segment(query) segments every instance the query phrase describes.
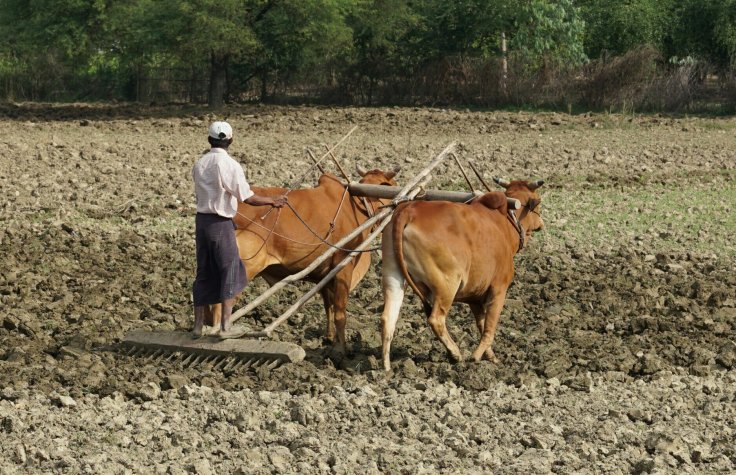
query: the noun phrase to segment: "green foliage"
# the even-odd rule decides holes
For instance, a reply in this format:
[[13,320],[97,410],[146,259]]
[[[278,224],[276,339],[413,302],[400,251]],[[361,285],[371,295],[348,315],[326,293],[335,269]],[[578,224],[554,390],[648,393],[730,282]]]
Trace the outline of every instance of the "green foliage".
[[722,0],[719,5],[718,14],[715,23],[714,32],[715,42],[726,54],[720,58],[723,63],[725,63],[726,58],[730,67],[736,64],[736,0]]
[[673,22],[671,30],[671,39],[665,50],[668,56],[689,56],[708,61],[722,68],[732,67],[735,63],[736,57],[736,0],[681,0],[673,4],[672,15]]
[[[433,73],[466,82],[472,65],[486,64],[484,92],[493,86],[492,74],[500,51],[502,33],[508,40],[508,53],[528,72],[579,67],[590,58],[624,54],[646,44],[658,50],[673,68],[696,64],[705,60],[725,70],[736,65],[736,0],[630,0],[614,2],[603,0],[43,0],[1,0],[0,7],[0,93],[34,99],[131,98],[130,85],[155,68],[178,68],[192,75],[185,80],[208,82],[211,98],[235,97],[259,81],[264,99],[268,91],[297,78],[328,84],[371,103],[377,89],[389,84],[410,95],[416,77]],[[425,77],[425,85],[435,83]]]
[[416,10],[420,18],[421,30],[417,35],[425,57],[438,58],[450,55],[480,55],[486,58],[498,53],[501,32],[508,32],[512,26],[514,13],[517,9],[516,1],[505,2],[482,0],[460,0],[449,2],[442,0],[425,0],[417,3]]
[[585,50],[589,57],[596,58],[605,53],[619,55],[643,45],[650,45],[660,50],[664,47],[666,40],[672,29],[673,23],[673,5],[677,4],[679,0],[630,0],[618,2],[612,2],[608,0],[579,0],[582,17],[586,23]]
[[391,70],[403,67],[402,56],[407,47],[407,38],[409,34],[418,24],[418,17],[405,0],[357,0],[347,9],[345,19],[347,26],[352,30],[352,46],[347,52],[348,68],[373,80],[390,75]]
[[273,72],[281,76],[287,76],[305,68],[310,68],[336,57],[350,42],[350,31],[343,21],[342,14],[343,0],[285,0],[279,2],[264,15],[262,20],[255,25],[255,35],[259,43],[258,56],[253,63],[246,66],[261,72]]
[[558,67],[564,65],[572,67],[578,66],[587,60],[583,47],[584,23],[581,19],[577,8],[573,5],[572,0],[532,0],[522,4],[516,18],[516,29],[510,44],[514,53],[522,58],[532,68],[551,65]]

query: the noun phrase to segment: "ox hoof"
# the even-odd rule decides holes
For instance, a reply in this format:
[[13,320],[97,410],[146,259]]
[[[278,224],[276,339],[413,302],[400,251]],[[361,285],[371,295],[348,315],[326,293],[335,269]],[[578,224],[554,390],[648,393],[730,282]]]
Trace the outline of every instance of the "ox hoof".
[[473,353],[472,358],[476,363],[478,363],[483,360],[488,361],[495,364],[499,363],[499,360],[491,350],[487,350],[481,354]]

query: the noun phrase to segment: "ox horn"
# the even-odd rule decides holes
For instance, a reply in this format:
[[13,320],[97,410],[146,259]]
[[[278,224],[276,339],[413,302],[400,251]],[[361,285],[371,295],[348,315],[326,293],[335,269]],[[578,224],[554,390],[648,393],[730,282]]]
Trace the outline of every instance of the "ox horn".
[[544,180],[537,180],[537,181],[529,183],[528,188],[532,191],[533,191],[540,187],[544,184]]
[[398,174],[401,169],[401,167],[400,165],[396,165],[393,170],[386,173],[386,177],[390,179],[394,177]]
[[494,182],[498,184],[500,186],[504,188],[506,188],[511,184],[508,180],[498,177],[493,177]]
[[369,172],[365,168],[358,164],[356,166],[356,170],[361,177],[363,177]]

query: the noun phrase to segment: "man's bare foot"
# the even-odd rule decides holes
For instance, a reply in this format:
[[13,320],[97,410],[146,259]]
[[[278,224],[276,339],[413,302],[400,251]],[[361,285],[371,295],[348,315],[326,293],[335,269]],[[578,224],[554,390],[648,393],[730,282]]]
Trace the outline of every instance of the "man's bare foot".
[[221,340],[230,339],[236,339],[242,337],[249,332],[248,328],[240,326],[233,326],[226,330],[221,330],[217,335]]

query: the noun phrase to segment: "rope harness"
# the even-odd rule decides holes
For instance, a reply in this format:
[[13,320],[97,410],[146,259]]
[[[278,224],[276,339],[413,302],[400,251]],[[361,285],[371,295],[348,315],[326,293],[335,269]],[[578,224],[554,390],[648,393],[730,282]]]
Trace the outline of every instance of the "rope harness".
[[[357,252],[371,252],[380,250],[380,246],[375,247],[362,250],[348,249],[333,245],[328,240],[334,231],[336,225],[336,221],[339,215],[348,192],[347,185],[344,190],[332,221],[330,222],[328,232],[324,238],[319,235],[306,221],[287,200],[287,205],[298,219],[319,242],[314,242],[308,243],[285,236],[275,231],[281,216],[281,208],[277,209],[277,216],[273,226],[270,229],[245,215],[239,212],[237,214],[254,225],[267,231],[268,233],[257,251],[251,256],[242,260],[247,261],[252,259],[261,252],[272,235],[277,236],[287,241],[298,244],[311,247],[317,247],[323,244],[328,246],[348,253]],[[372,205],[363,210],[356,204],[356,208],[370,217],[376,211]],[[263,219],[274,209],[272,208],[260,218]],[[363,205],[369,205],[366,199]]]
[[517,253],[523,249],[525,242],[525,232],[521,224],[521,220],[530,212],[534,213],[541,217],[538,211],[532,208],[532,206],[536,207],[539,203],[534,200],[529,200],[524,206],[523,204],[521,215],[517,218],[515,211],[509,208],[507,217],[518,233],[519,235],[519,246]]

